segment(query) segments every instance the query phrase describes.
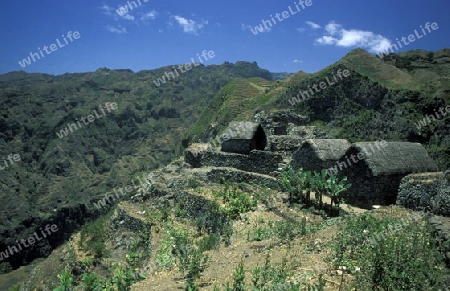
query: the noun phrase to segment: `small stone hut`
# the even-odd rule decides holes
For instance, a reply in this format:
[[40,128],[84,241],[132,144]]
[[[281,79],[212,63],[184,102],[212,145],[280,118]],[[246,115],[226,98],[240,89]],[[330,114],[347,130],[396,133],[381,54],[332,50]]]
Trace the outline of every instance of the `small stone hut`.
[[336,162],[342,158],[351,145],[347,140],[343,139],[307,139],[302,145],[294,154],[292,158],[291,165],[296,171],[299,168],[309,171],[327,169],[333,166]]
[[249,122],[230,122],[228,127],[222,135],[221,137],[223,141],[221,150],[225,152],[244,154],[249,154],[253,150],[265,150],[267,143],[267,137],[262,127],[259,123]]
[[358,142],[353,144],[345,154],[345,157],[339,161],[339,175],[348,177],[348,180],[352,185],[345,197],[345,201],[363,208],[371,209],[373,205],[384,205],[395,204],[399,186],[402,178],[411,173],[432,172],[438,171],[436,164],[428,155],[425,149],[420,143],[398,142]]

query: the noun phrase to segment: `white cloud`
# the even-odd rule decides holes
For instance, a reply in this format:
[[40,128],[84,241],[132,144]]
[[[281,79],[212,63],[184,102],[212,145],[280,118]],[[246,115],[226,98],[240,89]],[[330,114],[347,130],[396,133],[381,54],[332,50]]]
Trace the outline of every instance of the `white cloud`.
[[386,50],[390,47],[391,43],[389,40],[381,35],[373,33],[373,32],[354,29],[347,30],[343,28],[343,26],[332,21],[325,26],[326,33],[321,37],[315,40],[316,44],[325,45],[334,45],[342,47],[349,47],[358,46],[366,48],[370,51],[376,53],[382,52]]
[[199,30],[201,30],[207,23],[208,25],[208,21],[203,21],[200,23],[198,23],[193,20],[187,19],[183,17],[179,16],[173,16],[180,26],[182,26],[185,33],[196,34],[197,34]]
[[[126,14],[124,10],[120,16],[118,12],[117,14],[117,9],[107,5],[108,4],[104,4],[99,8],[104,12],[102,13],[117,21],[123,19],[131,21],[134,21],[134,16],[130,15],[128,10]],[[120,8],[121,7],[117,8],[120,9]]]
[[140,19],[142,20],[155,19],[156,19],[156,17],[160,14],[154,10],[153,10],[149,12],[144,14]]
[[109,16],[114,16],[114,8],[111,7],[106,4],[103,4],[100,8],[103,12],[105,14]]
[[253,27],[253,26],[242,23],[241,24],[241,28],[242,30],[246,30],[257,31],[257,33],[260,33],[269,32],[273,30],[269,27],[263,26],[264,25],[259,25],[259,28]]
[[302,60],[294,59],[293,62],[296,63],[303,63],[303,61]]
[[330,22],[330,23],[325,26],[325,30],[331,35],[335,35],[336,33],[342,29],[342,25],[338,24],[337,24],[333,21]]
[[247,24],[241,23],[241,29],[244,30],[248,30],[254,28],[252,26]]
[[331,45],[337,42],[338,41],[337,39],[332,37],[333,36],[323,36],[323,37],[316,39],[316,43],[326,45]]
[[120,34],[125,34],[127,33],[126,28],[125,28],[120,25],[117,26],[119,27],[110,26],[112,25],[107,25],[106,27],[109,32]]
[[127,20],[134,21],[135,19],[135,17],[128,13],[126,15],[125,13],[122,17],[122,18]]
[[320,25],[315,23],[311,21],[307,21],[306,24],[308,25],[313,29],[318,29],[322,27]]

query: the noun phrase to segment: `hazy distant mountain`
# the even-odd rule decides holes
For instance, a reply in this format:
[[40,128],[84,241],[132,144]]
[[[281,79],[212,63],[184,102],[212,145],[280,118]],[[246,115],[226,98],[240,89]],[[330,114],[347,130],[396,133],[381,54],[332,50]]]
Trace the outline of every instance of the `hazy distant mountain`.
[[292,75],[294,74],[292,73],[281,72],[279,73],[271,73],[272,79],[272,80],[276,81],[277,80],[282,80],[286,79]]

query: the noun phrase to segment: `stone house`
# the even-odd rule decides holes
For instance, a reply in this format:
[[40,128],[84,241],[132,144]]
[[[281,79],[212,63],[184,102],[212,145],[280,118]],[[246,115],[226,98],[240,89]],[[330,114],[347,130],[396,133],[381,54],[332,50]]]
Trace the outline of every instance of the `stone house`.
[[[342,170],[338,172],[340,176],[347,176],[349,181],[352,185],[350,189],[346,194],[345,201],[360,207],[371,209],[373,205],[386,205],[395,204],[398,191],[401,179],[407,175],[412,173],[429,172],[436,172],[438,169],[435,163],[428,155],[425,149],[420,143],[398,142],[385,142],[381,147],[379,142],[356,142],[349,148],[340,162],[346,166]],[[352,159],[354,162],[350,164],[345,163]]]
[[226,152],[244,154],[249,154],[253,150],[264,150],[267,145],[267,137],[265,132],[262,127],[259,123],[251,122],[230,122],[228,127],[222,135],[221,137],[223,141],[221,151]]

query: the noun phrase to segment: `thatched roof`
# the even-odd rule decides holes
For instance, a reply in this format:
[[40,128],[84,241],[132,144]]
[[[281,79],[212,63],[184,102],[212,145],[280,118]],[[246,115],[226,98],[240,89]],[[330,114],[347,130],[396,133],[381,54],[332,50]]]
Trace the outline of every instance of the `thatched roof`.
[[350,148],[351,144],[345,139],[307,139],[303,144],[299,151],[299,153],[306,150],[310,150],[316,154],[317,158],[323,161],[332,160],[336,161],[343,157],[346,151]]
[[224,139],[247,140],[254,138],[255,134],[257,130],[260,125],[259,123],[251,122],[230,122],[228,127],[225,131],[222,136]]
[[401,174],[419,172],[433,172],[438,171],[438,168],[433,160],[428,155],[424,147],[420,143],[398,142],[358,142],[353,144],[346,154],[348,155],[354,152],[363,153],[365,162],[374,176],[390,174]]

